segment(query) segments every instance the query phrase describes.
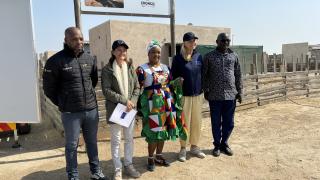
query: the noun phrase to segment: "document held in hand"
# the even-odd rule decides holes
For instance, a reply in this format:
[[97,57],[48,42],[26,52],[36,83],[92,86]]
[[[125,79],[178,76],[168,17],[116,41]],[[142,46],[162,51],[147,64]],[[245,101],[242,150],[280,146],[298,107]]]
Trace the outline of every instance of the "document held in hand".
[[134,119],[137,112],[135,109],[132,109],[132,110],[128,112],[126,111],[127,107],[122,104],[118,103],[112,114],[110,118],[110,121],[125,127],[129,127],[131,123]]

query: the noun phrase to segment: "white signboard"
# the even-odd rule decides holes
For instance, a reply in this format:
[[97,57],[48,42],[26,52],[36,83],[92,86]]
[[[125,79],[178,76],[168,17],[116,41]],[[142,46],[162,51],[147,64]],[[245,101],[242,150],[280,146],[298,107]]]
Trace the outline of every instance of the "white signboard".
[[170,15],[170,0],[81,0],[81,10],[84,11],[105,12],[109,12],[133,14],[144,14],[165,15]]
[[0,46],[0,85],[1,83],[0,92],[0,123],[15,122],[19,122],[34,123],[39,122],[39,112],[37,90],[38,92],[37,83],[37,66],[36,55],[34,47],[32,13],[32,9],[31,0],[0,0],[0,37],[1,41]]

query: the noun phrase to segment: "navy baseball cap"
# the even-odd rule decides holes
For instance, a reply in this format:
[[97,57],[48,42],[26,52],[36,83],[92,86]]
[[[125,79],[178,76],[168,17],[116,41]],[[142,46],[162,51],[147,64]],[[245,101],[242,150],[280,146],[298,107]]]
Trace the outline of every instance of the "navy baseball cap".
[[126,48],[127,49],[129,49],[128,45],[122,40],[115,40],[112,45],[112,50],[114,50],[120,46],[122,46]]
[[188,32],[186,33],[185,33],[183,37],[183,41],[188,41],[196,39],[198,39],[198,36],[197,38],[193,32]]

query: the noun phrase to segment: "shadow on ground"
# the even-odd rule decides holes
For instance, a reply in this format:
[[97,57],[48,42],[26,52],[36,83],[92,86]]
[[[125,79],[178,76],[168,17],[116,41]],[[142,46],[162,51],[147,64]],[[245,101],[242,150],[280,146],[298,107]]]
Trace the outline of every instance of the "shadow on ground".
[[[61,168],[56,170],[50,171],[40,171],[29,174],[23,177],[22,176],[22,180],[63,180],[67,179],[65,168]],[[143,176],[143,174],[148,172],[146,168],[147,162],[147,156],[142,156],[144,157],[133,157],[133,161],[135,165],[135,167]],[[113,163],[111,159],[107,161],[102,161],[100,162],[103,172],[108,178],[112,179],[113,175]],[[80,179],[90,179],[90,175],[89,166],[87,163],[83,163],[78,165],[79,175],[80,175]],[[175,163],[177,154],[172,152],[167,152],[169,153],[163,153],[164,157],[171,163]],[[123,179],[132,179],[124,173],[123,174]]]

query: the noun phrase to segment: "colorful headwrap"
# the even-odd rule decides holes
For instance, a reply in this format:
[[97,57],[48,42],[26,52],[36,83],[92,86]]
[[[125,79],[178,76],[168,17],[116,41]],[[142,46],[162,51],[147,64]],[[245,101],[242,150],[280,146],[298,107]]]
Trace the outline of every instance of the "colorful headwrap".
[[152,40],[147,46],[147,52],[148,54],[150,50],[155,47],[159,47],[161,50],[161,46],[160,43],[156,40]]

